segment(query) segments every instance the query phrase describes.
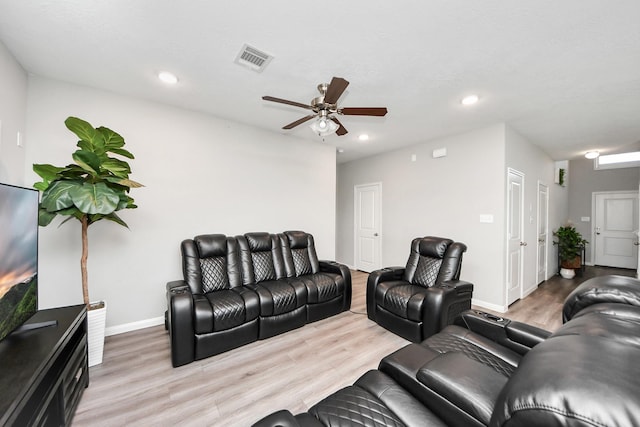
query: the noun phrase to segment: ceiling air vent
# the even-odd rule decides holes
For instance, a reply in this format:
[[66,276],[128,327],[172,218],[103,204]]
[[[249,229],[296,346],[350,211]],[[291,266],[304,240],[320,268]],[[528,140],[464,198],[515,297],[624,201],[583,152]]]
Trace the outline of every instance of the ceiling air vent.
[[244,44],[241,50],[237,56],[234,62],[247,67],[257,72],[262,72],[269,63],[273,58],[272,56],[253,47],[246,44]]

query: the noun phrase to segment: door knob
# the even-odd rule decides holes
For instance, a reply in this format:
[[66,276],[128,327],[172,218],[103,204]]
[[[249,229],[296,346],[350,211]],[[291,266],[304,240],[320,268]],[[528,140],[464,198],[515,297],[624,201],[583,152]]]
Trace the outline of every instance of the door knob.
[[640,242],[634,242],[635,247],[636,246],[639,246],[640,244]]
[[375,238],[376,237],[380,235],[378,233],[374,233]]
[[527,243],[525,242],[520,242],[520,246],[527,246]]
[[544,243],[545,241],[545,239],[538,239],[539,244],[540,243]]

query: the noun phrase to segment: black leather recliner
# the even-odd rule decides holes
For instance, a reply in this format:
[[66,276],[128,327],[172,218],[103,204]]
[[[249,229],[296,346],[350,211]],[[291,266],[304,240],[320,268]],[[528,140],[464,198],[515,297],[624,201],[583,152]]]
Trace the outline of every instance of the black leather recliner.
[[260,323],[259,338],[264,339],[303,326],[306,322],[306,307],[308,294],[307,289],[302,281],[288,278],[286,273],[280,239],[275,235],[266,233],[248,233],[242,236],[237,236],[240,249],[244,285],[253,289],[258,293],[260,300]]
[[193,239],[184,240],[181,245],[184,281],[175,281],[167,283],[168,309],[168,322],[170,329],[173,366],[178,366],[258,340],[260,306],[260,302],[257,292],[242,284],[242,274],[236,240],[219,234],[197,236]]
[[302,231],[286,231],[280,236],[285,267],[287,277],[296,278],[303,283],[307,289],[307,323],[322,319],[349,309],[351,304],[351,286],[347,286],[351,281],[351,275],[349,270],[345,265],[330,261],[319,261],[316,254],[313,236]]
[[396,334],[414,342],[419,342],[436,333],[449,324],[463,311],[471,308],[473,284],[459,280],[463,254],[466,250],[466,245],[449,239],[429,236],[414,239],[411,244],[410,256],[405,267],[392,267],[374,271],[369,275],[367,283],[367,310],[368,318]]

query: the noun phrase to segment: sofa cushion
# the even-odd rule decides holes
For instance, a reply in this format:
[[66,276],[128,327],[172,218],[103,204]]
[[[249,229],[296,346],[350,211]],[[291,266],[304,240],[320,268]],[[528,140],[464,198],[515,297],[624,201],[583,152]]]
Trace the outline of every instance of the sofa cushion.
[[415,284],[426,287],[430,287],[435,284],[443,259],[420,255],[412,283]]
[[521,360],[522,356],[490,340],[461,327],[452,325],[445,328],[439,333],[430,337],[420,344],[440,353],[446,353],[456,351],[462,353],[470,359],[478,361],[499,373],[509,376],[513,373]]
[[502,388],[508,380],[507,376],[478,361],[470,359],[464,354],[460,352],[450,352],[439,355],[428,362],[417,372],[417,380],[469,415],[485,425],[489,423],[496,400]]
[[194,295],[194,332],[197,334],[203,334],[222,331],[230,329],[256,319],[259,315],[260,311],[258,295],[251,290],[243,287],[216,291],[208,293],[204,295]]
[[299,277],[296,279],[305,284],[308,294],[307,303],[314,304],[325,302],[343,295],[345,290],[344,282],[344,278],[338,274],[328,273],[320,273],[316,274],[311,274]]
[[226,265],[227,261],[225,257],[219,256],[220,257],[199,258],[202,278],[202,289],[205,293],[229,288],[229,282]]
[[403,280],[392,280],[379,283],[375,291],[375,300],[377,304],[392,313],[402,318],[417,322],[421,322],[423,318],[423,308],[426,298],[426,288],[422,286],[415,286]]
[[261,282],[255,287],[260,299],[260,316],[274,316],[289,312],[304,306],[307,302],[307,289],[301,281],[293,279],[281,279]]

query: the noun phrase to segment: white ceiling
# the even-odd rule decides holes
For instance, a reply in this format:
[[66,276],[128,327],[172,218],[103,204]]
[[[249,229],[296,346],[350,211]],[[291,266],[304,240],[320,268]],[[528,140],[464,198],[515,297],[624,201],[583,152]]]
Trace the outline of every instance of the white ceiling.
[[[316,86],[338,75],[352,82],[338,103],[343,107],[388,107],[387,117],[340,116],[349,133],[344,136],[329,135],[324,142],[345,150],[337,158],[342,162],[456,133],[504,122],[557,160],[574,158],[593,148],[609,153],[640,145],[640,0],[428,0],[383,1],[215,0],[0,0],[0,39],[28,72],[203,112],[284,134],[321,142],[306,124],[287,132],[279,128],[307,114],[307,110],[263,101],[260,96],[269,95],[308,104],[317,95]],[[275,56],[262,74],[233,63],[244,42]],[[173,71],[181,79],[177,86],[164,87],[155,76],[161,70]],[[477,93],[481,100],[474,108],[460,106],[459,100],[468,93]],[[369,133],[370,141],[358,142],[359,133]]]

